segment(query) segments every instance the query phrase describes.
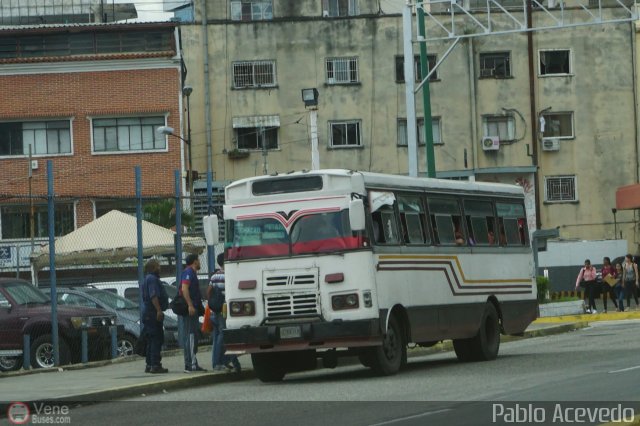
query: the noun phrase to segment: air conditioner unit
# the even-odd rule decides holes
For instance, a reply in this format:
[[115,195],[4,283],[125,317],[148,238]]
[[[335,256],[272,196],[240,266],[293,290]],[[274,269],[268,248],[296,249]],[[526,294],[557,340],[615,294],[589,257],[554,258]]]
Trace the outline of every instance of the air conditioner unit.
[[545,151],[559,151],[560,147],[560,143],[559,139],[555,138],[551,138],[547,139],[543,139],[542,142],[542,150]]
[[500,146],[499,137],[495,136],[484,136],[481,142],[483,151],[494,151],[499,150]]
[[327,81],[328,84],[335,84],[336,82],[335,78],[328,78]]
[[490,77],[494,76],[494,69],[481,69],[480,74],[481,77]]

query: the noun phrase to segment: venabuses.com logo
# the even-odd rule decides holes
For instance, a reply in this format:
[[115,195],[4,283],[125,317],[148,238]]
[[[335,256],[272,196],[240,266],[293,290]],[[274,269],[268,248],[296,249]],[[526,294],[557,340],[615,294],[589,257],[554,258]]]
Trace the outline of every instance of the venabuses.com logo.
[[12,424],[20,425],[25,424],[29,421],[30,415],[30,411],[28,405],[24,403],[20,402],[15,402],[10,404],[7,410],[7,416],[9,420]]

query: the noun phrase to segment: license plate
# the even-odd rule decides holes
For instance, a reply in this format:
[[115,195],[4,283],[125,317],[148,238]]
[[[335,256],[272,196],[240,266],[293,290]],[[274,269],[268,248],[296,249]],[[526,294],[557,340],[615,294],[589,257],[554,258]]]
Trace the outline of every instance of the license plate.
[[280,338],[285,339],[299,338],[302,336],[301,329],[299,326],[292,326],[290,327],[281,327],[280,330]]

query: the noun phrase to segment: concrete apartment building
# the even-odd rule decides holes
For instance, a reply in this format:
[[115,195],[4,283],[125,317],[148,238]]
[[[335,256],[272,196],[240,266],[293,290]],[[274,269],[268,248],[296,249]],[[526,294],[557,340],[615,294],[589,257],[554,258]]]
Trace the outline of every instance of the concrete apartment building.
[[[207,167],[207,152],[211,153],[211,166],[218,181],[268,173],[310,168],[309,116],[300,97],[302,88],[318,88],[318,127],[321,167],[400,173],[408,172],[401,16],[391,2],[352,0],[198,0],[179,4],[182,15],[194,14],[194,20],[182,22],[181,31],[188,74],[187,83],[195,88],[191,97],[191,122],[195,169],[203,173]],[[525,33],[482,37],[460,42],[440,66],[430,83],[437,177],[520,183],[528,194],[529,227],[560,228],[562,238],[601,239],[614,237],[615,188],[638,181],[636,34],[634,24],[622,23],[533,33],[531,46]],[[638,240],[633,210],[617,213],[617,229],[633,250]],[[430,65],[442,57],[450,42],[429,42]],[[424,138],[419,136],[419,172],[425,174]],[[581,22],[583,10],[565,9],[570,22]],[[424,116],[419,93],[416,101],[419,130]],[[498,140],[498,144],[482,148],[486,135]],[[534,11],[534,21],[548,19],[543,12]],[[533,62],[529,70],[529,49]]]
[[[19,256],[23,268],[28,265],[30,229],[29,176],[29,145],[33,161],[31,193],[40,197],[35,200],[34,233],[38,241],[48,236],[46,199],[47,187],[47,160],[53,160],[56,222],[56,236],[66,234],[113,209],[131,210],[135,193],[134,166],[142,167],[142,192],[145,197],[174,196],[174,170],[183,168],[183,144],[177,139],[158,134],[157,127],[166,125],[181,129],[181,66],[176,25],[172,23],[130,24],[84,22],[75,24],[7,25],[0,27],[0,152],[0,244],[2,251],[0,266],[14,269]],[[16,251],[19,245],[25,245],[25,250]]]

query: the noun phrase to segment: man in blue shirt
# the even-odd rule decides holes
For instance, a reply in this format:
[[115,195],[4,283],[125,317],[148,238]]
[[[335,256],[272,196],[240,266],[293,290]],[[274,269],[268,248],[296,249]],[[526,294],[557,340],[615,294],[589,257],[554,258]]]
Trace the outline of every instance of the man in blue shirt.
[[147,336],[146,357],[146,365],[145,372],[155,374],[167,373],[168,369],[164,368],[161,363],[161,348],[164,341],[163,322],[164,316],[162,304],[163,293],[162,286],[159,278],[160,272],[160,264],[156,259],[150,259],[145,266],[145,271],[146,275],[141,290],[143,302],[143,309],[142,319],[143,325],[141,338]]
[[179,292],[184,298],[188,306],[188,315],[182,317],[182,330],[185,372],[197,372],[206,370],[200,367],[196,358],[198,338],[199,320],[199,315],[203,314],[202,298],[199,287],[199,283],[197,273],[200,268],[200,263],[197,255],[191,254],[185,258],[186,267],[182,273]]

